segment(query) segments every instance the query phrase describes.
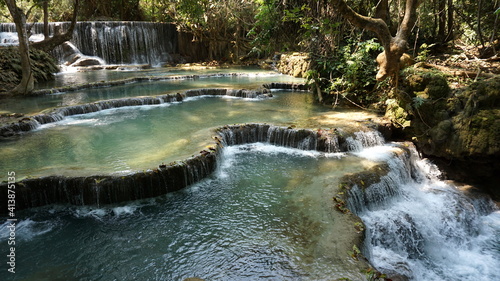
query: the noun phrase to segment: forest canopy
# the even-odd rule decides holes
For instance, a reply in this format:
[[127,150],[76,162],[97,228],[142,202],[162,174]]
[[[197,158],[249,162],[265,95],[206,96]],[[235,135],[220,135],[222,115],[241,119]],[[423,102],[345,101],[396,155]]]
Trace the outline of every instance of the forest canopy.
[[[328,54],[347,39],[356,40],[363,36],[370,37],[361,30],[354,30],[353,26],[344,21],[330,0],[111,0],[107,1],[85,0],[78,13],[78,20],[106,20],[175,22],[181,29],[212,40],[227,40],[231,41],[240,36],[251,44],[245,47],[254,47],[267,54],[277,51],[310,51]],[[462,40],[466,43],[486,48],[498,39],[498,18],[500,14],[500,0],[420,0],[417,23],[412,30],[413,40],[419,43],[440,44],[455,40]],[[394,33],[400,20],[397,16],[403,14],[405,1],[385,0],[347,0],[346,3],[359,14],[372,17],[378,14],[389,26]],[[48,5],[48,21],[70,21],[73,14],[73,0],[23,0],[15,2],[25,11],[29,11],[27,22],[42,22],[44,2]],[[0,22],[13,22],[3,0],[0,3]]]
[[[180,31],[191,34],[194,41],[203,42],[208,48],[209,59],[239,62],[246,59],[271,57],[278,52],[308,52],[313,60],[313,66],[307,76],[328,91],[371,91],[375,83],[375,58],[384,47],[386,51],[390,49],[373,29],[361,27],[340,8],[339,3],[346,4],[359,15],[383,20],[392,38],[397,38],[405,12],[406,2],[415,2],[416,15],[405,33],[404,47],[395,55],[399,59],[403,51],[423,61],[431,52],[441,52],[451,45],[467,46],[461,48],[474,48],[474,57],[485,59],[497,56],[500,45],[498,33],[500,10],[500,0],[301,0],[111,0],[107,1],[85,0],[78,11],[77,16],[78,21],[96,20],[115,21],[150,21],[175,23]],[[74,0],[24,0],[15,2],[27,14],[27,22],[56,21],[71,21],[73,16]],[[11,23],[12,19],[3,0],[0,3],[0,21]]]

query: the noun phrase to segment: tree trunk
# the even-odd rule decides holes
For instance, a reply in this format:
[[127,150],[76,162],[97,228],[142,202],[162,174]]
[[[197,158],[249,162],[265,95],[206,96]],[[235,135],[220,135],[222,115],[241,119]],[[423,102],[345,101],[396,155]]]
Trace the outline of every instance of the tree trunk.
[[482,12],[481,14],[482,6],[482,0],[478,0],[477,17],[477,33],[480,41],[483,48],[485,47],[485,43],[482,31],[481,22]]
[[448,16],[448,29],[446,38],[445,42],[447,42],[451,40],[453,40],[454,36],[453,33],[454,19],[453,15],[454,13],[453,0],[448,0],[448,6],[447,10]]
[[73,16],[70,27],[65,33],[61,34],[54,34],[54,36],[49,38],[46,37],[43,41],[31,43],[34,48],[48,52],[52,51],[54,48],[63,43],[70,40],[72,38],[74,29],[76,24],[78,10],[79,8],[79,0],[75,0],[73,14]]
[[240,35],[241,31],[241,22],[239,22],[237,26],[236,31],[234,34],[234,52],[233,63],[240,63],[240,44],[241,39]]
[[438,29],[437,40],[442,42],[445,40],[446,36],[446,15],[447,15],[445,11],[446,7],[446,4],[447,0],[439,0],[438,7],[438,14],[439,24]]
[[42,3],[43,10],[43,14],[44,30],[43,28],[44,35],[44,39],[48,39],[49,37],[49,30],[48,13],[48,1],[50,0],[47,0]]
[[374,4],[376,5],[376,8],[374,17],[382,19],[389,27],[390,25],[390,14],[388,0],[375,0]]
[[380,66],[376,78],[379,82],[389,77],[397,77],[400,69],[400,58],[408,50],[408,45],[407,40],[416,20],[416,12],[421,0],[407,0],[405,10],[404,16],[395,36],[392,36],[387,25],[382,19],[363,16],[357,13],[342,0],[331,0],[333,7],[345,18],[352,24],[360,28],[366,29],[376,33],[385,51],[377,56],[377,62]]
[[15,94],[26,94],[31,92],[34,88],[34,80],[33,73],[31,67],[29,53],[29,48],[28,39],[26,31],[26,18],[24,13],[21,9],[16,6],[15,0],[5,0],[6,3],[16,26],[17,31],[19,40],[19,50],[21,62],[22,72],[22,77],[20,83],[11,91]]

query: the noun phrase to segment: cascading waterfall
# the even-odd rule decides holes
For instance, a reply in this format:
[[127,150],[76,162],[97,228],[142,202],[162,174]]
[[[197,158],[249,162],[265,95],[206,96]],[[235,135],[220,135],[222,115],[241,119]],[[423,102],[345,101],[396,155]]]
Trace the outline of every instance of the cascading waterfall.
[[[77,205],[98,205],[114,203],[152,197],[174,191],[193,184],[203,179],[213,172],[217,164],[220,149],[226,146],[260,142],[264,142],[279,146],[324,152],[340,152],[347,147],[345,138],[336,130],[325,130],[297,129],[264,124],[243,124],[218,128],[214,146],[202,151],[197,155],[183,161],[159,165],[159,169],[150,170],[119,176],[107,175],[84,177],[71,177],[53,176],[23,180],[21,185],[16,191],[18,195],[17,210],[57,203],[61,203]],[[197,93],[204,93],[219,92],[219,90],[201,90]],[[0,184],[0,188],[7,189],[7,184]],[[99,106],[89,108],[93,110],[98,110]],[[59,110],[68,110],[68,108],[63,108]]]
[[[158,169],[117,176],[98,176],[70,178],[57,176],[23,180],[17,189],[19,209],[34,207],[57,203],[67,203],[77,205],[99,205],[148,198],[174,191],[200,181],[212,173],[218,164],[220,149],[226,146],[262,142],[280,146],[325,152],[349,152],[361,158],[381,164],[374,169],[382,171],[359,184],[350,187],[346,194],[348,208],[362,219],[366,227],[366,238],[363,253],[377,269],[401,280],[498,280],[500,264],[500,213],[490,199],[479,195],[470,196],[438,178],[439,171],[428,162],[419,158],[414,148],[408,144],[386,144],[378,131],[371,130],[349,133],[339,130],[324,130],[300,129],[263,124],[244,124],[220,127],[214,139],[216,145],[185,161],[161,165]],[[39,124],[74,114],[82,114],[114,107],[180,101],[186,98],[194,98],[200,95],[254,97],[254,93],[238,90],[212,89],[192,90],[180,95],[174,95],[106,101],[80,106],[61,108],[51,114],[32,117]]]
[[368,186],[355,185],[349,190],[348,207],[363,220],[366,227],[365,254],[373,265],[379,270],[390,275],[405,279],[416,280],[499,280],[500,274],[497,270],[500,266],[500,213],[489,197],[477,195],[466,194],[453,185],[442,181],[436,176],[440,171],[427,161],[418,158],[415,149],[388,145],[362,149],[356,153],[360,157],[375,161],[382,161],[388,164],[388,173],[381,177],[379,181]]
[[[155,66],[163,64],[171,60],[171,55],[177,53],[177,33],[175,25],[166,23],[140,22],[101,21],[97,22],[79,22],[76,24],[73,37],[71,41],[84,55],[102,58],[108,64],[147,64]],[[17,35],[14,23],[0,23],[0,45],[14,45],[18,44]],[[43,23],[30,24],[32,36],[29,39],[33,41],[39,41],[43,40]],[[59,29],[62,33],[69,28],[70,22],[57,22],[49,24],[50,37]],[[65,54],[60,46],[53,52],[57,59],[62,63]]]
[[[244,125],[225,126],[218,131],[224,145],[234,145],[258,142],[268,143],[279,146],[295,148],[303,150],[315,150],[323,152],[332,153],[346,151],[341,149],[346,147],[344,138],[335,131],[327,131],[307,129],[299,129],[276,126],[265,124],[248,124]],[[343,145],[339,145],[340,141]]]

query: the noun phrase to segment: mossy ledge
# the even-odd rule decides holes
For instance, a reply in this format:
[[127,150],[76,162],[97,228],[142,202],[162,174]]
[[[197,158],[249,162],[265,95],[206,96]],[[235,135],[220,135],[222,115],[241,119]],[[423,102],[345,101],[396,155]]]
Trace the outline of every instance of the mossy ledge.
[[[225,126],[215,129],[214,143],[194,156],[188,159],[167,164],[159,164],[158,168],[148,170],[125,175],[98,175],[86,177],[77,177],[51,176],[25,179],[16,183],[16,209],[21,210],[53,204],[90,205],[100,205],[116,203],[153,197],[179,190],[209,176],[215,169],[219,160],[219,152],[225,146],[249,143],[260,142],[306,150],[314,150],[326,152],[334,152],[347,151],[348,147],[346,142],[345,135],[335,130],[298,129],[289,127],[283,127],[266,124],[242,124],[238,125]],[[4,181],[0,186],[0,191],[6,193],[9,185]],[[7,198],[0,198],[0,205],[7,205]],[[1,214],[5,214],[6,209],[0,211]]]
[[63,120],[65,117],[74,115],[91,113],[109,109],[130,106],[157,105],[175,102],[181,102],[190,97],[209,96],[228,96],[246,98],[267,98],[271,96],[269,89],[252,90],[242,89],[209,88],[207,89],[201,89],[189,90],[182,93],[140,97],[108,100],[100,101],[86,104],[56,108],[43,113],[31,116],[27,116],[17,121],[0,127],[0,139],[13,136],[36,129],[41,125],[55,122]]
[[[18,47],[0,47],[0,93],[5,92],[15,87],[20,82],[22,74],[22,70]],[[31,65],[35,81],[35,82],[39,82],[51,80],[55,77],[53,74],[59,71],[59,69],[54,59],[48,54],[42,51],[32,48],[31,47],[30,52]]]
[[500,76],[476,82],[467,87],[456,89],[450,89],[443,74],[418,69],[407,77],[402,88],[395,98],[387,101],[386,117],[392,121],[396,128],[393,135],[397,138],[413,141],[421,153],[426,157],[430,158],[446,173],[447,178],[476,185],[486,191],[496,200],[500,200],[499,176],[500,164],[498,160],[500,153]]

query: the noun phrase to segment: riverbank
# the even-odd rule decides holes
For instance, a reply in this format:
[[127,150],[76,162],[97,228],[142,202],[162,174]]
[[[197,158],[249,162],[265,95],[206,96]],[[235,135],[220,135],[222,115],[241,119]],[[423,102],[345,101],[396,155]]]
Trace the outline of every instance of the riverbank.
[[[0,47],[0,95],[5,94],[16,86],[21,79],[22,73],[21,63],[17,48],[15,47]],[[54,77],[54,73],[59,72],[59,68],[53,58],[48,54],[42,51],[32,48],[30,50],[30,58],[35,81],[37,83],[52,80]]]

